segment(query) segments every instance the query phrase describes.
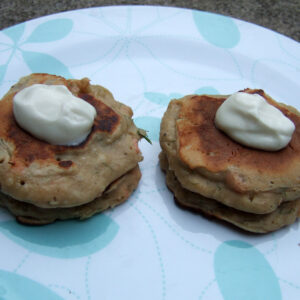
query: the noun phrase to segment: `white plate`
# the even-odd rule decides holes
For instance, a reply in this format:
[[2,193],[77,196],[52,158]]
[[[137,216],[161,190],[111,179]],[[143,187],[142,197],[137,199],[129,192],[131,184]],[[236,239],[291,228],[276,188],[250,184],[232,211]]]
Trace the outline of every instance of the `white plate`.
[[174,204],[172,196],[165,186],[164,177],[158,166],[158,134],[160,120],[170,98],[193,93],[215,93],[228,94],[247,87],[263,89],[277,100],[291,104],[299,108],[300,90],[300,48],[299,43],[269,30],[241,21],[213,14],[178,8],[134,6],[84,9],[48,16],[17,25],[0,32],[0,89],[1,97],[20,77],[33,72],[47,72],[75,78],[90,77],[93,84],[100,84],[110,89],[117,99],[130,105],[134,111],[136,124],[150,131],[152,146],[143,141],[140,145],[145,158],[141,165],[143,176],[138,189],[126,203],[112,210],[96,216],[85,222],[72,221],[60,222],[44,227],[27,227],[19,225],[5,210],[0,210],[0,299],[11,299],[173,299],[252,299],[300,299],[300,282],[299,278],[300,252],[299,223],[267,235],[249,235],[226,225],[180,209]]

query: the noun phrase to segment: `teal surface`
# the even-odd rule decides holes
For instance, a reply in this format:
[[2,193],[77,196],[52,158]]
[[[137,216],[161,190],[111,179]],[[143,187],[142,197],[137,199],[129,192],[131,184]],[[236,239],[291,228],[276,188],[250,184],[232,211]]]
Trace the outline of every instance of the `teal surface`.
[[25,29],[25,23],[21,23],[21,24],[16,25],[3,30],[2,32],[10,38],[15,44],[19,41],[23,34]]
[[46,73],[58,75],[62,76],[68,79],[73,77],[72,76],[68,69],[64,64],[54,57],[48,54],[38,52],[26,51],[22,51],[22,55],[24,60],[33,73]]
[[70,220],[66,221],[59,221],[49,225],[34,227],[36,226],[25,226],[18,223],[14,220],[0,223],[0,231],[2,233],[13,241],[30,251],[38,253],[47,256],[61,258],[71,258],[87,256],[104,248],[114,239],[117,234],[119,227],[111,218],[103,214],[99,214],[85,221]]
[[3,271],[5,270],[0,270],[0,300],[32,300],[36,299],[51,300],[64,300],[62,298],[52,291],[41,284],[28,278],[22,276],[11,272]]
[[[184,97],[184,95],[180,93],[175,93],[166,94],[158,92],[145,92],[144,94],[145,98],[151,102],[159,105],[165,107],[167,107],[170,101],[174,99],[178,99]],[[191,94],[205,94],[214,95],[219,94],[218,90],[211,86],[204,86],[190,93]]]
[[41,24],[34,30],[26,41],[26,42],[31,43],[35,43],[50,42],[59,40],[63,38],[68,35],[71,31],[73,26],[73,21],[70,19],[54,19]]
[[215,254],[214,261],[214,269],[218,285],[224,300],[282,300],[281,292],[278,280],[271,266],[262,253],[250,244],[249,243],[237,240],[230,241],[226,241],[219,246]]
[[35,51],[27,51],[22,46],[31,43],[48,43],[55,42],[64,38],[72,32],[73,22],[71,19],[64,19],[60,18],[44,22],[36,27],[25,41],[21,41],[24,35],[26,24],[24,23],[5,29],[2,32],[12,40],[12,44],[7,46],[8,48],[4,51],[11,51],[5,64],[0,65],[0,84],[2,81],[7,71],[8,66],[14,57],[21,53],[24,61],[32,73],[46,73],[58,75],[68,78],[73,78],[67,66],[64,64],[57,58],[49,54]]
[[158,104],[162,106],[167,106],[172,99],[181,98],[183,95],[179,93],[172,93],[168,95],[162,93],[156,92],[146,92],[144,95],[146,99],[154,103]]
[[203,94],[212,95],[218,95],[219,93],[219,91],[213,87],[211,86],[205,86],[200,88],[195,91],[195,94],[199,94],[199,95]]
[[144,116],[142,117],[138,117],[134,119],[134,122],[138,128],[141,128],[147,131],[148,137],[149,137],[151,141],[158,141],[159,139],[160,124],[161,120],[160,118],[148,116]]
[[204,12],[193,11],[193,18],[196,26],[199,32],[203,37],[206,41],[218,47],[223,48],[233,48],[239,43],[240,39],[240,33],[238,28],[234,20],[228,17],[220,15]]

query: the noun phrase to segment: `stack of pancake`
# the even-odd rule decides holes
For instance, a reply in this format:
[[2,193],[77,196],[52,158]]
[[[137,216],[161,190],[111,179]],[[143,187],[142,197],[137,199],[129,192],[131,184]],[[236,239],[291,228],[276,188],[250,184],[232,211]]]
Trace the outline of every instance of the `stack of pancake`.
[[229,222],[247,231],[262,233],[273,231],[294,222],[300,214],[300,114],[295,108],[278,103],[261,90],[246,89],[242,92],[261,95],[272,105],[279,109],[294,122],[296,128],[291,141],[288,146],[279,151],[273,152],[254,149],[241,145],[216,128],[214,121],[216,112],[219,107],[228,96],[216,95],[190,95],[170,102],[161,123],[160,142],[162,149],[160,156],[160,166],[166,173],[166,184],[174,194],[174,198],[179,205]]
[[[108,90],[98,85],[91,85],[87,78],[80,80],[67,80],[61,77],[47,74],[33,74],[23,78],[9,90],[0,103],[0,205],[9,209],[16,217],[18,221],[29,224],[47,224],[59,219],[79,218],[84,219],[94,214],[124,202],[130,195],[136,187],[141,177],[138,162],[142,160],[142,156],[137,144],[140,137],[138,130],[132,120],[132,110],[127,106],[116,101]],[[81,98],[95,107],[97,114],[91,132],[85,141],[76,146],[64,146],[52,145],[36,138],[17,125],[13,113],[13,97],[19,91],[33,84],[64,85],[76,96]]]

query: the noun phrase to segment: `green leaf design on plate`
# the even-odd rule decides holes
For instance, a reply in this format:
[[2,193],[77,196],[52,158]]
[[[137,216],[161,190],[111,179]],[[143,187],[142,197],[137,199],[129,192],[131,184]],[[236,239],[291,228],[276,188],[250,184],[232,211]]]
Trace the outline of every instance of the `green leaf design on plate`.
[[64,300],[61,297],[43,285],[35,281],[23,276],[10,272],[4,270],[0,270],[0,299],[2,300],[7,299],[11,300],[32,299],[37,299],[58,300]]
[[275,273],[270,264],[263,254],[250,244],[246,242],[238,240],[224,241],[218,248],[214,257],[214,268],[218,285],[224,300],[254,300],[252,299],[261,300],[269,299],[276,300],[280,300],[282,299],[280,286]]
[[167,95],[161,93],[151,92],[145,92],[144,94],[145,98],[154,103],[161,105],[167,105],[169,101]]
[[25,23],[22,23],[5,29],[2,32],[9,37],[16,43],[19,41],[24,32],[25,27]]
[[73,21],[69,19],[54,19],[41,24],[34,30],[26,41],[27,42],[33,43],[37,43],[50,42],[62,39],[63,38],[69,34],[73,27]]
[[22,51],[23,58],[26,63],[33,73],[46,73],[58,75],[62,76],[66,78],[72,78],[72,76],[69,71],[67,67],[60,61],[51,55],[38,52],[24,51]]
[[183,95],[179,93],[170,93],[168,97],[169,97],[169,100],[175,99],[179,99],[179,98],[183,97]]
[[225,16],[204,12],[193,11],[193,18],[196,26],[199,32],[205,40],[214,45],[221,48],[232,48],[236,46],[240,40],[240,33],[238,28],[233,19]]
[[202,87],[196,90],[195,93],[196,94],[203,95],[201,94],[212,95],[218,95],[219,93],[219,91],[213,87],[209,86],[205,86],[203,87]]
[[172,93],[168,95],[162,93],[154,92],[145,92],[144,94],[145,98],[152,102],[163,106],[167,106],[171,99],[178,98],[182,97],[182,95],[177,93]]

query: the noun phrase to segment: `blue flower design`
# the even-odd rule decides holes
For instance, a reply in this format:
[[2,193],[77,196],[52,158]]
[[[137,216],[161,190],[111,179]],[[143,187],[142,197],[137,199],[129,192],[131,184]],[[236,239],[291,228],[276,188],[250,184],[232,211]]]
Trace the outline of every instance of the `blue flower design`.
[[19,52],[22,56],[24,61],[32,72],[49,73],[63,76],[70,79],[72,77],[66,65],[65,65],[58,59],[51,55],[39,52],[25,51],[22,46],[29,43],[48,43],[62,39],[70,33],[73,27],[73,21],[69,19],[53,19],[55,20],[50,20],[38,25],[25,41],[21,41],[25,30],[26,22],[3,30],[2,32],[13,42],[9,43],[0,42],[0,52],[8,54],[5,64],[0,65],[0,83],[2,82],[13,57]]

